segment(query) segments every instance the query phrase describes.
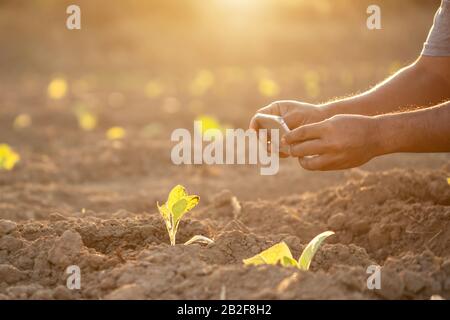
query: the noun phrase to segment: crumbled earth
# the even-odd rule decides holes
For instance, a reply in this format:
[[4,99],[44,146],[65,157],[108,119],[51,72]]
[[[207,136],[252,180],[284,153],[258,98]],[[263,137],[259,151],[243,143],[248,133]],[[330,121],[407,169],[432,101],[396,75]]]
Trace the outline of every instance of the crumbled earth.
[[[427,299],[434,295],[450,299],[450,187],[444,177],[450,173],[445,168],[441,170],[394,170],[378,172],[353,170],[346,183],[311,193],[303,193],[282,197],[275,200],[239,201],[239,195],[223,189],[206,204],[195,209],[181,224],[176,246],[170,246],[164,225],[158,212],[131,212],[121,211],[108,217],[85,211],[77,215],[67,216],[56,212],[49,214],[48,219],[13,221],[6,219],[0,220],[0,299],[293,299]],[[317,234],[326,230],[332,230],[337,233],[328,239],[315,256],[309,272],[278,266],[244,266],[241,261],[280,241],[285,241],[297,258],[305,245]],[[66,286],[66,267],[77,264],[81,270],[81,290],[69,290]],[[381,265],[381,289],[368,290],[366,269],[370,265]],[[181,244],[197,233],[214,239],[214,243],[209,245],[196,244],[185,246]]]
[[[247,165],[175,165],[170,159],[173,129],[193,129],[193,121],[200,116],[214,116],[223,127],[246,128],[256,110],[279,98],[319,103],[366,90],[416,59],[440,1],[384,1],[383,32],[367,32],[363,16],[370,1],[325,1],[326,5],[308,5],[295,10],[288,0],[284,10],[271,3],[266,10],[247,10],[241,17],[218,2],[204,6],[202,1],[108,1],[108,6],[99,6],[97,1],[77,0],[83,10],[82,30],[70,31],[65,28],[67,1],[0,1],[0,144],[7,143],[20,155],[20,162],[10,171],[0,171],[0,299],[411,299],[450,298],[450,188],[446,180],[450,175],[450,154],[396,154],[378,158],[357,169],[332,172],[309,172],[302,169],[296,159],[281,159],[279,172],[273,176],[260,176],[260,167]],[[242,261],[280,241],[286,241],[296,259],[311,238],[328,229],[335,232],[318,251],[308,272],[277,266],[244,266]],[[165,203],[169,191],[179,183],[201,198],[200,204],[181,221],[176,246],[171,246],[164,224],[155,202]],[[67,92],[60,98],[48,96],[49,85],[55,77],[67,80]],[[381,289],[369,290],[367,268],[374,265],[381,266]],[[95,129],[82,130],[77,116],[82,109],[90,112],[98,119]],[[192,89],[200,74],[212,74],[214,82],[199,95]],[[72,289],[68,266],[78,266],[81,272],[81,289]],[[121,140],[109,141],[104,133],[113,126],[123,127],[127,135]],[[213,238],[214,244],[182,245],[195,234]],[[277,95],[261,93],[261,79],[275,82]],[[147,92],[149,82],[163,85],[158,96]],[[30,117],[27,125],[14,125],[20,115]]]

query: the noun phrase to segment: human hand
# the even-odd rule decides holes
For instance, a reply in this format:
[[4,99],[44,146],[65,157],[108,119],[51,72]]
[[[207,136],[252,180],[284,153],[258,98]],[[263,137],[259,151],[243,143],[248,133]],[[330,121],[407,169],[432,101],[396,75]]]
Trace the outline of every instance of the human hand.
[[[258,110],[257,113],[260,113],[281,116],[290,129],[293,129],[305,124],[313,123],[321,121],[327,118],[325,111],[318,106],[312,104],[285,100],[283,101],[277,101],[272,103],[265,107]],[[251,120],[250,124],[250,128],[257,131],[262,128],[258,122],[258,121],[255,115]],[[290,155],[280,152],[279,155],[282,159],[287,157]],[[268,151],[270,151],[270,147],[268,145]]]
[[304,125],[293,130],[282,138],[282,143],[290,146],[290,155],[299,158],[299,162],[302,167],[308,170],[334,170],[345,169],[359,166],[367,162],[374,157],[383,153],[381,146],[377,119],[373,117],[354,115],[337,115],[320,122]]
[[[311,123],[319,122],[327,118],[328,118],[325,109],[313,104],[287,100],[273,102],[267,106],[256,111],[259,113],[282,116],[285,122],[291,130],[303,125]],[[250,123],[250,128],[256,130],[260,129],[259,125],[254,116]]]

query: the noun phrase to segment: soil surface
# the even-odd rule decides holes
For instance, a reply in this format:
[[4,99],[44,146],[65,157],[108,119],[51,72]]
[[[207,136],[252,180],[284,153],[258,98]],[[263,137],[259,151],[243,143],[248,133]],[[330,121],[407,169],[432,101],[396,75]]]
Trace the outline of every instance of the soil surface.
[[[450,175],[450,154],[396,154],[375,159],[358,169],[333,172],[307,172],[293,159],[282,160],[277,176],[261,176],[258,166],[175,166],[170,159],[172,131],[176,128],[192,129],[195,117],[212,114],[223,125],[245,129],[254,111],[276,99],[293,99],[316,103],[366,90],[417,58],[440,1],[383,1],[383,31],[367,31],[365,22],[368,0],[349,5],[347,1],[330,1],[323,12],[299,9],[268,10],[266,15],[246,17],[202,4],[200,10],[185,6],[199,1],[113,1],[102,7],[92,1],[81,0],[83,29],[71,32],[65,28],[67,3],[58,1],[9,1],[0,1],[0,37],[4,44],[0,50],[0,143],[8,143],[22,158],[13,171],[0,171],[0,299],[429,299],[434,295],[450,300],[450,188],[446,180]],[[244,266],[242,261],[280,241],[286,241],[296,258],[312,238],[327,229],[335,232],[318,251],[308,272],[277,266]],[[199,205],[181,221],[176,246],[172,246],[155,202],[165,202],[169,191],[179,183],[201,198]],[[91,132],[80,129],[75,112],[84,109],[96,115],[99,123]],[[67,93],[59,99],[50,99],[47,87],[56,76],[67,80]],[[81,270],[81,290],[68,290],[66,267],[76,264]],[[381,290],[368,290],[368,266],[381,265]],[[191,89],[199,74],[215,80],[201,95]],[[112,126],[122,126],[127,133],[122,140],[109,141],[104,134]],[[279,93],[261,93],[260,82],[268,77],[276,82]],[[182,245],[195,234],[213,238],[214,244]],[[29,116],[32,122],[19,128],[12,124],[20,113]],[[162,83],[163,92],[148,94],[148,81]]]
[[[376,160],[361,168],[345,172],[323,173],[309,173],[301,170],[294,161],[283,162],[280,173],[272,177],[261,177],[257,168],[246,166],[211,166],[176,167],[169,162],[170,146],[164,140],[126,139],[120,142],[107,141],[98,134],[88,143],[84,140],[74,140],[73,146],[57,149],[58,137],[50,146],[39,142],[46,130],[36,125],[22,133],[37,144],[22,149],[22,161],[13,171],[0,173],[1,204],[0,237],[0,299],[330,299],[429,299],[433,294],[450,299],[450,187],[445,179],[450,173],[448,155],[397,155]],[[244,266],[242,260],[258,253],[279,241],[286,241],[296,258],[304,247],[317,233],[332,229],[336,234],[328,239],[315,256],[309,272],[278,266]],[[176,246],[171,246],[163,222],[156,209],[155,201],[163,202],[175,181],[184,184],[190,193],[200,194],[201,202],[181,223]],[[66,286],[66,267],[77,264],[81,270],[81,290],[69,290]],[[381,290],[369,290],[366,286],[368,265],[381,265]],[[185,241],[197,233],[214,239],[214,244],[183,246]],[[416,169],[398,169],[399,163]],[[70,127],[64,130],[70,136]]]

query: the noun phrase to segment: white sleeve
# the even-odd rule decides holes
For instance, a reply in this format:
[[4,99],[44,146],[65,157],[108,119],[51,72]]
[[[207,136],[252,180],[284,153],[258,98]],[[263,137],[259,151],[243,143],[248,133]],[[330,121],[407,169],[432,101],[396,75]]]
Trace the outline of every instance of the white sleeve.
[[424,44],[423,49],[421,54],[427,56],[450,56],[450,0],[442,0],[441,5],[434,18],[434,22],[432,27]]

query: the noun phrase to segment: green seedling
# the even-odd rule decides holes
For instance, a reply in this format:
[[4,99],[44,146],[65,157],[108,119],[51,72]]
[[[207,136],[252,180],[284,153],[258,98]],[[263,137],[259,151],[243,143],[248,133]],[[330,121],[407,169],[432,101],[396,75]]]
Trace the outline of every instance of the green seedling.
[[[166,202],[161,207],[157,202],[158,209],[164,220],[169,236],[171,245],[176,245],[176,235],[180,221],[185,214],[193,209],[199,202],[200,198],[196,195],[188,195],[185,188],[180,185],[176,185],[171,191]],[[196,242],[203,242],[212,243],[212,240],[203,236],[197,235],[185,243],[187,245]]]
[[298,261],[294,259],[289,248],[285,242],[281,242],[250,258],[242,260],[245,265],[257,265],[266,264],[275,265],[279,263],[283,266],[293,266],[305,271],[309,270],[311,262],[315,254],[318,250],[322,242],[328,237],[335,233],[331,231],[327,231],[318,235],[310,241],[303,251]]
[[0,146],[0,171],[5,170],[9,171],[13,169],[17,162],[20,161],[20,155],[13,150],[8,144],[5,144],[1,143]]

